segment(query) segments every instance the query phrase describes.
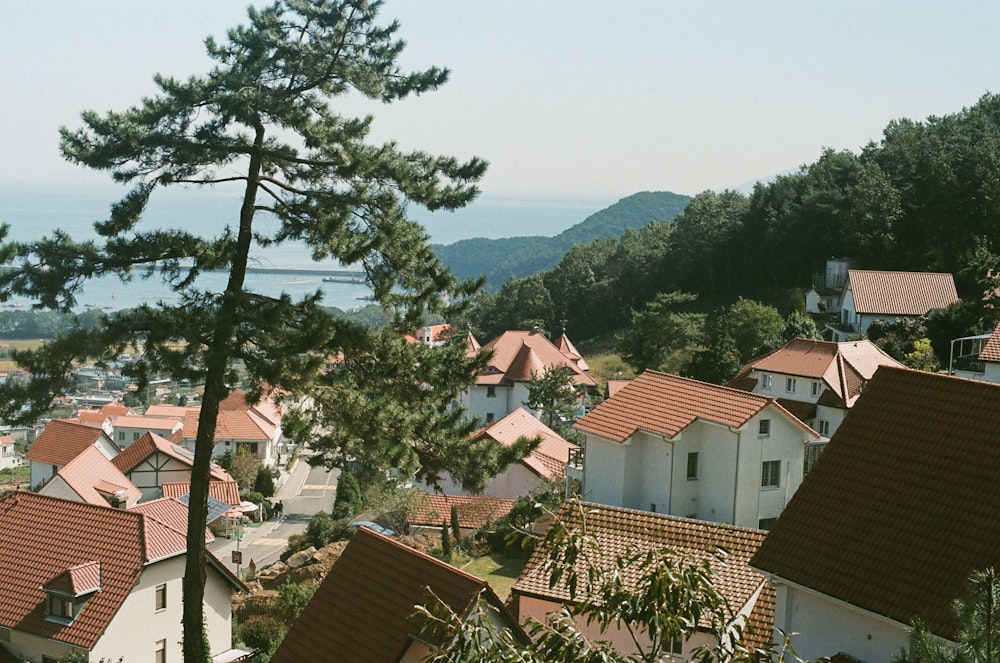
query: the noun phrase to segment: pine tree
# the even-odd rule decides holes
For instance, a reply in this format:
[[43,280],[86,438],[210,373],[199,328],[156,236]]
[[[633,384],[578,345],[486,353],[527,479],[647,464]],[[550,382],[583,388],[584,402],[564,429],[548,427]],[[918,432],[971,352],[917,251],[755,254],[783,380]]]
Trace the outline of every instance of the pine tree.
[[452,534],[457,544],[461,541],[461,531],[459,521],[457,505],[452,505],[450,512],[450,521]]
[[[331,102],[350,91],[384,104],[434,90],[446,81],[449,72],[436,67],[408,73],[397,65],[404,43],[397,38],[398,24],[378,25],[379,2],[363,0],[279,0],[264,8],[248,8],[248,23],[230,30],[225,41],[205,40],[206,50],[215,63],[210,72],[183,80],[157,76],[158,93],[124,112],[83,112],[83,128],[61,130],[61,151],[70,162],[110,173],[115,181],[130,187],[103,222],[96,223],[97,240],[76,242],[63,231],[17,247],[18,257],[0,276],[0,299],[16,295],[34,298],[42,307],[71,312],[80,288],[92,277],[157,278],[169,286],[176,298],[104,316],[94,328],[79,325],[38,350],[14,357],[33,375],[29,384],[0,386],[0,414],[11,420],[34,420],[66,386],[70,367],[83,359],[105,361],[138,344],[144,353],[129,374],[142,387],[152,370],[205,385],[195,444],[183,593],[184,661],[202,663],[210,656],[203,629],[206,557],[204,543],[209,468],[219,407],[238,375],[231,369],[239,360],[251,401],[270,395],[290,402],[313,387],[342,394],[359,387],[358,411],[391,412],[395,420],[407,422],[407,414],[390,401],[405,393],[407,410],[419,419],[402,435],[378,440],[377,461],[389,465],[402,458],[406,469],[427,467],[431,476],[445,470],[459,447],[460,432],[441,432],[445,447],[432,445],[430,428],[455,422],[439,410],[441,400],[471,377],[462,373],[476,362],[465,361],[456,367],[424,366],[417,378],[380,391],[385,374],[350,376],[347,371],[324,371],[327,356],[361,357],[384,346],[365,329],[332,318],[316,294],[298,301],[248,292],[244,281],[253,251],[290,241],[305,242],[316,260],[331,258],[363,268],[376,299],[394,313],[394,331],[413,329],[429,313],[449,314],[476,288],[474,283],[458,283],[431,253],[426,232],[405,216],[408,202],[433,210],[459,208],[473,199],[486,164],[476,157],[466,162],[367,142],[373,118],[346,118],[335,112]],[[175,229],[145,228],[139,223],[149,198],[162,186],[238,188],[242,202],[234,224],[213,237]],[[501,457],[495,450],[484,450],[489,463],[477,463],[473,450],[463,450],[458,469],[474,483],[476,471],[488,472]],[[208,269],[228,272],[226,289],[215,293],[199,287],[197,276]],[[415,355],[399,349],[393,365],[406,368]],[[435,365],[441,357],[424,354],[418,359]],[[433,418],[420,414],[430,398]]]
[[442,549],[442,556],[445,561],[450,561],[452,558],[452,547],[451,538],[449,532],[448,524],[443,521],[441,527]]

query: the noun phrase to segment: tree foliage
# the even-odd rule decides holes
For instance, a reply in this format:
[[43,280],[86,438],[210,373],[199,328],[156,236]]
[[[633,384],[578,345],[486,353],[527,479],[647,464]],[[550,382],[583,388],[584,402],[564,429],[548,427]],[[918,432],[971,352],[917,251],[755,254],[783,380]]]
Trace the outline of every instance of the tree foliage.
[[[599,552],[596,538],[587,531],[584,507],[577,503],[567,523],[551,512],[554,522],[539,544],[547,554],[541,565],[551,584],[566,588],[570,598],[563,610],[543,624],[529,618],[526,622],[531,642],[524,643],[491,620],[483,608],[465,620],[441,602],[417,608],[424,621],[424,637],[439,645],[428,660],[434,663],[464,663],[483,660],[531,662],[556,661],[603,662],[626,661],[658,662],[671,653],[672,642],[684,642],[697,632],[716,635],[716,643],[696,647],[691,654],[691,661],[756,661],[761,652],[749,651],[741,644],[742,623],[715,587],[716,577],[707,561],[699,561],[662,549],[643,550],[631,547],[617,554],[610,565],[595,563]],[[608,636],[611,629],[621,629],[634,647],[634,652],[619,651]],[[589,638],[579,627],[596,623],[601,637]]]
[[527,384],[529,398],[524,402],[528,408],[538,411],[541,419],[549,428],[561,433],[568,431],[568,422],[574,419],[579,408],[579,396],[573,384],[571,370],[564,366],[560,367],[550,366],[541,373],[533,373]]
[[[475,158],[465,161],[370,142],[372,117],[343,117],[332,102],[348,92],[385,104],[437,89],[449,75],[437,67],[412,72],[401,69],[398,23],[378,24],[379,2],[356,0],[278,0],[265,8],[248,8],[248,23],[231,29],[223,42],[208,37],[204,46],[215,64],[209,72],[182,80],[156,75],[157,93],[125,111],[83,112],[81,129],[61,129],[61,152],[72,163],[106,172],[129,189],[96,226],[97,240],[75,241],[63,231],[16,247],[15,267],[0,274],[0,300],[15,294],[36,300],[41,307],[69,312],[88,278],[103,276],[162,279],[176,298],[105,316],[92,328],[77,320],[72,329],[39,349],[15,357],[34,377],[27,386],[2,385],[0,403],[8,420],[34,420],[65,387],[69,366],[85,358],[107,359],[140,342],[144,353],[129,371],[141,386],[153,370],[206,385],[195,446],[184,592],[184,660],[203,663],[208,654],[202,630],[205,571],[204,534],[209,463],[219,405],[241,374],[248,378],[251,401],[272,392],[289,399],[310,390],[316,376],[329,376],[325,360],[346,348],[352,358],[383,349],[384,343],[359,325],[333,318],[320,304],[320,293],[295,301],[287,296],[272,298],[245,289],[244,278],[253,251],[288,242],[305,242],[315,259],[331,258],[363,268],[377,301],[392,311],[395,330],[412,330],[427,314],[452,311],[474,288],[474,283],[458,283],[432,254],[425,230],[405,216],[407,203],[433,210],[459,208],[474,198],[486,163]],[[173,186],[237,187],[243,197],[238,217],[212,237],[169,228],[143,228],[143,208],[157,188]],[[391,433],[378,444],[406,446],[404,451],[383,454],[382,461],[429,462],[432,475],[448,465],[452,444],[414,452],[411,439]],[[415,380],[400,388],[401,377],[391,394],[407,393],[410,408],[420,412],[428,381]],[[230,275],[224,292],[200,289],[198,275],[207,270],[224,270]],[[469,449],[454,474],[469,478],[481,465]],[[449,425],[452,420],[433,409],[422,425]],[[429,363],[419,370],[433,375],[435,356],[408,357]]]

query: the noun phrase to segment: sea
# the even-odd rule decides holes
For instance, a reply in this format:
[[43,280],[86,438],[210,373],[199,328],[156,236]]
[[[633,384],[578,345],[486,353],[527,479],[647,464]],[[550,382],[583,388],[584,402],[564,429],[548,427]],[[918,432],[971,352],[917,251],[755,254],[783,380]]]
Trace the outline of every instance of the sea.
[[[493,239],[518,236],[554,236],[614,202],[608,198],[511,195],[485,193],[461,210],[432,212],[412,204],[407,210],[409,217],[423,224],[433,244],[449,244],[476,236]],[[60,229],[77,242],[97,238],[92,224],[108,217],[109,206],[121,197],[124,190],[108,184],[100,185],[0,182],[0,222],[10,226],[9,239],[26,242],[51,235]],[[274,247],[255,246],[251,256],[251,271],[246,278],[246,289],[273,297],[285,292],[295,299],[321,291],[324,303],[346,311],[366,306],[372,293],[365,283],[323,280],[335,270],[357,270],[356,266],[344,265],[332,260],[314,261],[303,243],[288,243]],[[236,226],[240,204],[239,194],[221,190],[170,188],[154,192],[139,228],[177,228],[205,236]],[[177,297],[155,277],[146,280],[137,274],[126,283],[112,276],[89,280],[77,298],[76,311],[94,308],[111,311],[159,301],[169,303]],[[202,273],[196,285],[208,291],[221,291],[226,286],[227,272]],[[30,309],[34,302],[21,298],[14,298],[0,305],[0,310]],[[276,222],[262,215],[256,222],[260,231],[274,231]]]

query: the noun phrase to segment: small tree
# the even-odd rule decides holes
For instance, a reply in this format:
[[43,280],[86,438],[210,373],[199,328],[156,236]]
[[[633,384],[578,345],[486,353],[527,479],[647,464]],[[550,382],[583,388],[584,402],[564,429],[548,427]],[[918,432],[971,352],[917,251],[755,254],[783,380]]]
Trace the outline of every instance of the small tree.
[[459,521],[457,505],[452,504],[450,512],[450,521],[452,534],[457,544],[461,541],[461,533]]
[[572,371],[565,367],[549,367],[539,374],[533,372],[528,383],[528,399],[525,403],[526,406],[540,412],[542,421],[550,428],[561,433],[569,429],[565,422],[574,418],[579,407],[579,398],[572,381]]
[[442,556],[444,560],[450,562],[452,558],[452,548],[451,539],[449,532],[448,524],[443,521],[441,527],[441,535],[442,541],[441,545],[442,549]]
[[261,494],[266,498],[271,498],[275,492],[275,487],[272,473],[267,467],[259,467],[254,482],[254,491]]
[[363,508],[362,494],[356,478],[352,472],[342,472],[338,480],[332,514],[334,519],[341,520],[351,518]]

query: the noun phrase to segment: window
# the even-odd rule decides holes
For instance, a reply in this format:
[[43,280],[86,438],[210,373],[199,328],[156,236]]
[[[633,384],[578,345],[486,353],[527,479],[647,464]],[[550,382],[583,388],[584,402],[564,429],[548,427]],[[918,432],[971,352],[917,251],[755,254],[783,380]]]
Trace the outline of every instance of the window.
[[133,441],[135,441],[139,439],[140,435],[140,433],[136,431],[137,432],[133,432]]
[[803,476],[809,473],[812,467],[818,459],[825,445],[826,444],[810,444],[805,447],[804,460]]
[[682,654],[683,648],[683,641],[679,639],[671,639],[670,641],[669,648],[670,652],[675,655],[679,655]]
[[50,593],[47,602],[47,616],[56,618],[61,621],[64,620],[71,621],[74,617],[74,603],[72,599]]
[[118,437],[119,441],[124,441],[125,439],[125,431],[119,431],[118,433]]
[[763,374],[761,377],[761,388],[765,390],[772,390],[772,376],[769,374]]
[[167,587],[165,583],[156,586],[155,593],[155,609],[159,611],[167,609]]
[[811,382],[811,395],[815,397],[819,396],[822,391],[822,382]]
[[758,432],[759,437],[769,437],[771,429],[771,423],[769,419],[762,419],[759,421]]
[[156,642],[155,657],[155,663],[166,663],[167,659],[166,654],[166,640],[164,639]]
[[795,393],[796,389],[796,378],[786,378],[786,393]]
[[764,461],[762,465],[762,473],[761,484],[762,488],[777,488],[780,484],[780,465],[781,461],[777,460],[771,461]]
[[687,480],[697,480],[698,476],[698,452],[689,452],[687,456]]
[[496,397],[496,387],[491,385],[487,387],[487,392],[486,396],[490,398]]
[[495,414],[492,412],[488,412],[486,415],[486,423],[490,423],[494,422],[495,418]]
[[655,503],[650,503],[650,507],[649,511],[652,513],[656,513],[657,512],[656,505]]
[[765,518],[759,520],[758,529],[768,531],[772,529],[778,518]]
[[817,432],[824,436],[829,436],[829,421],[825,420],[817,420]]

